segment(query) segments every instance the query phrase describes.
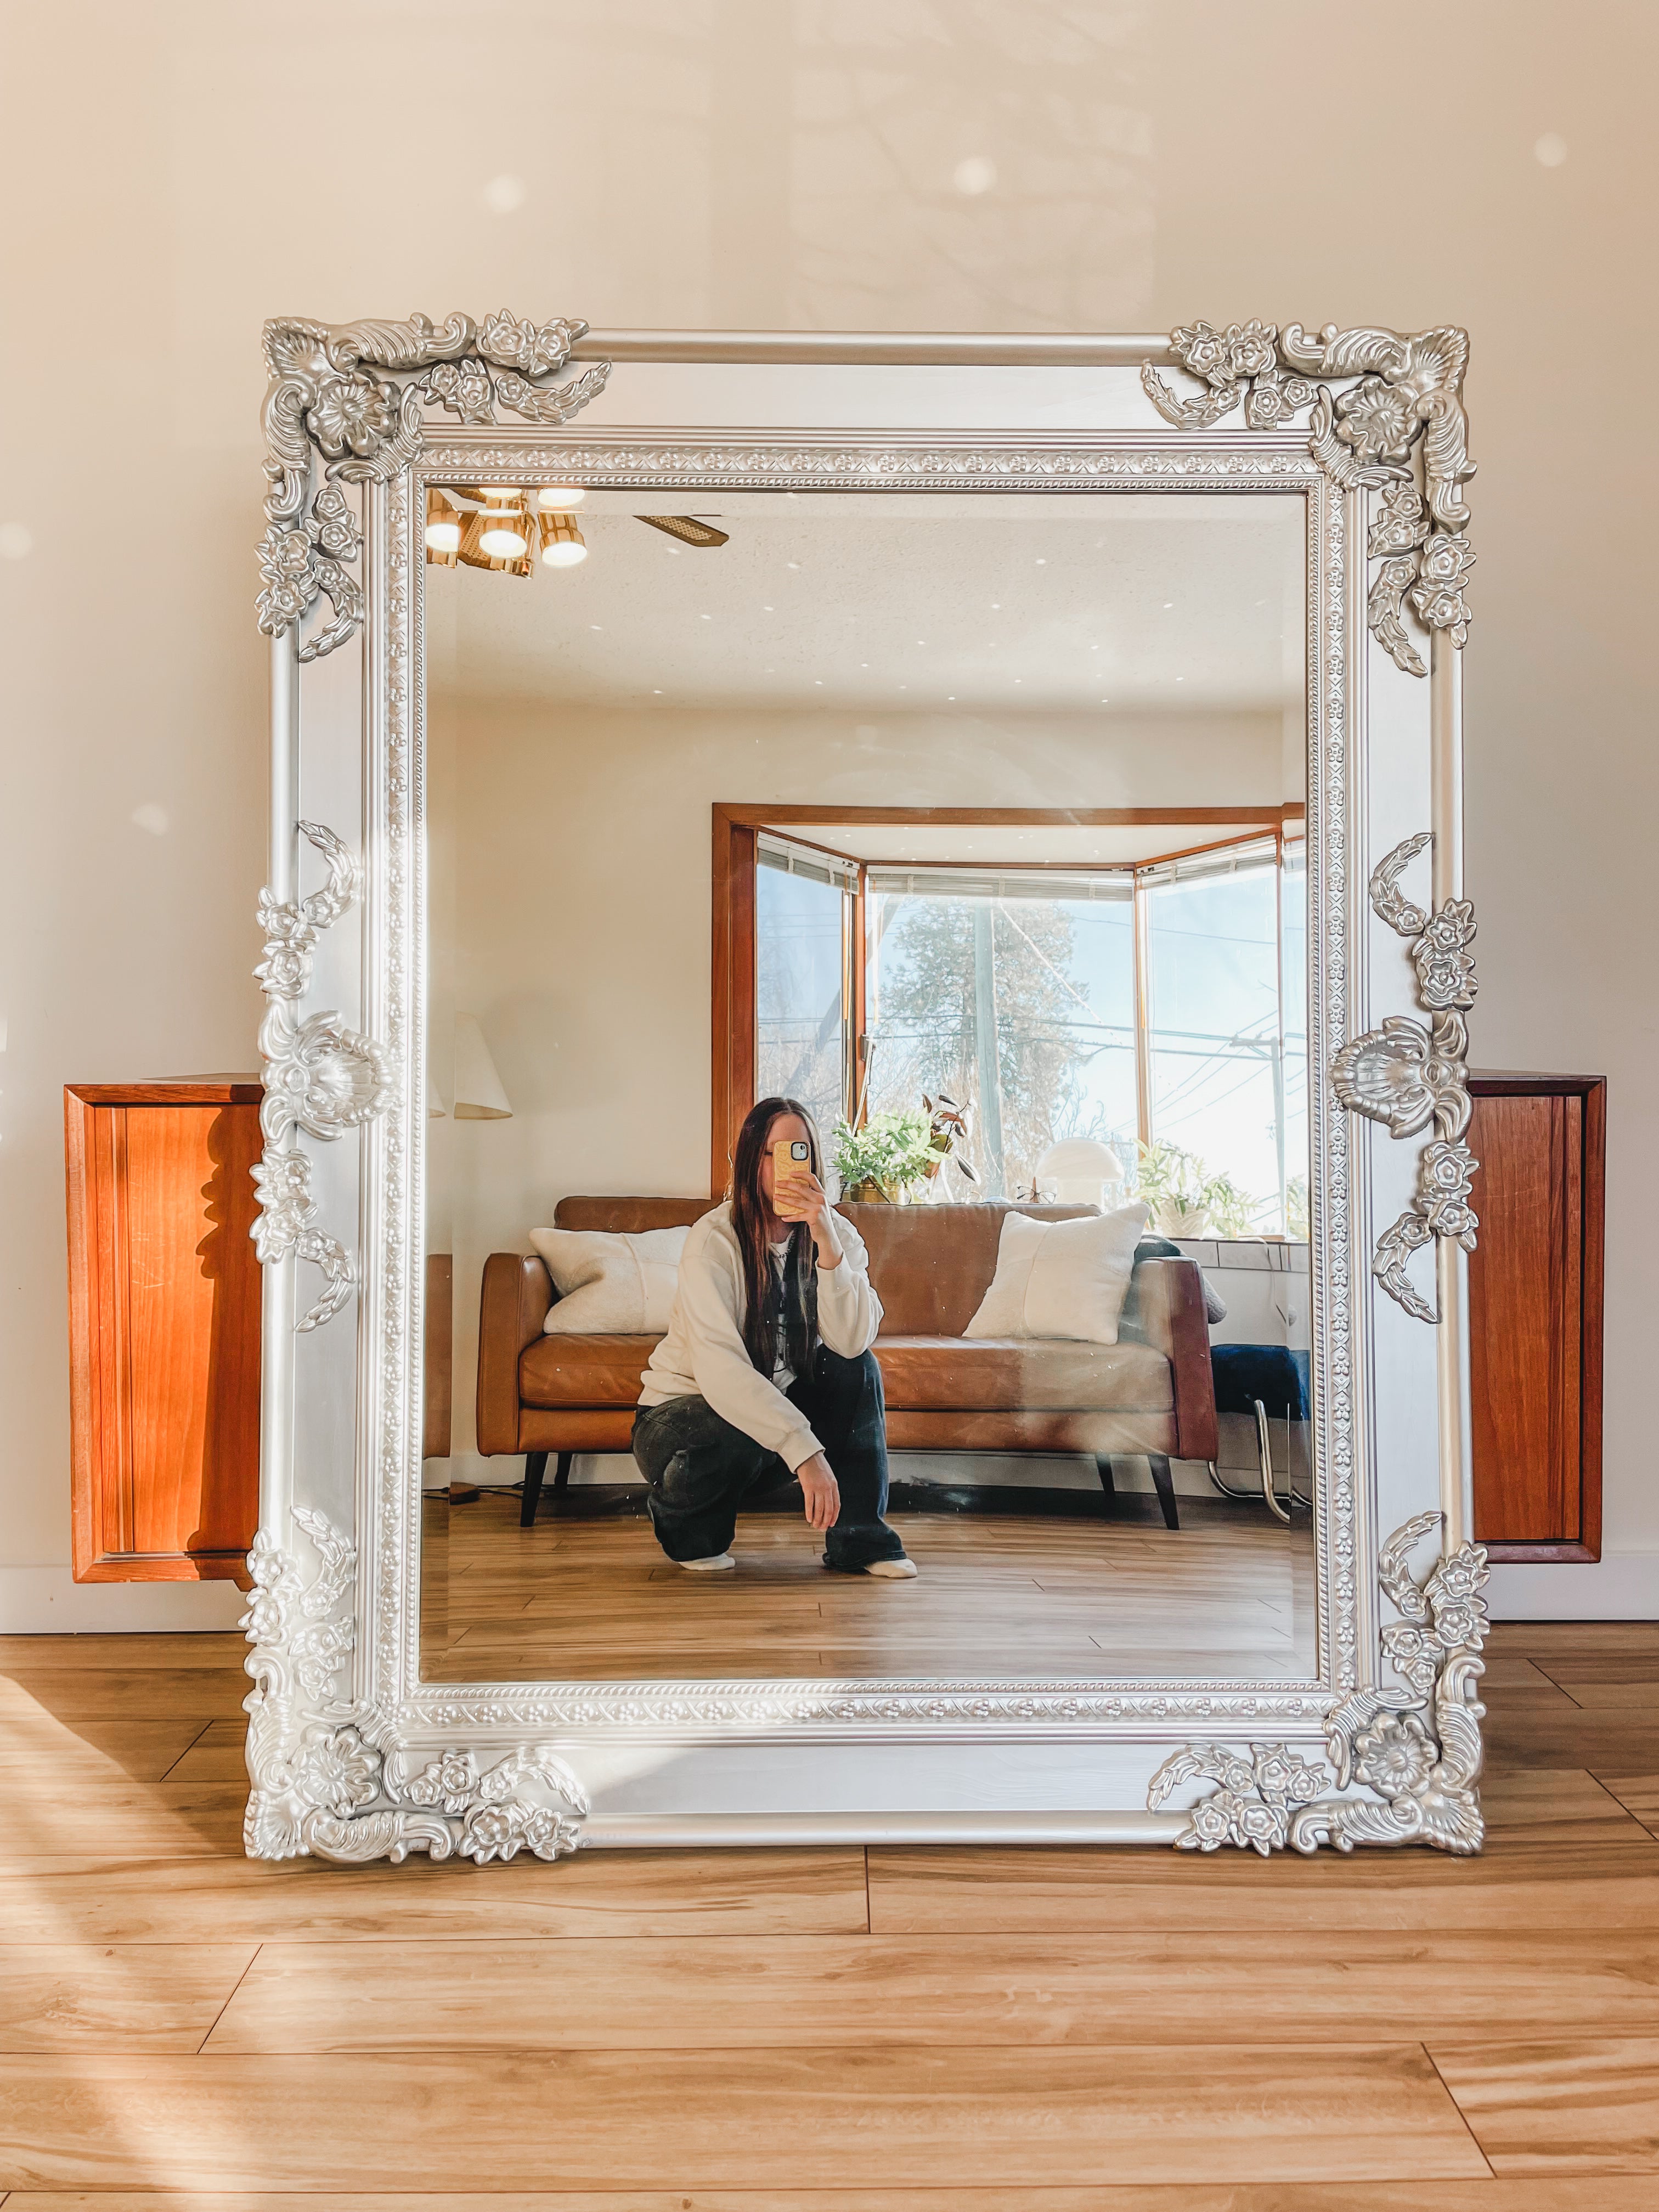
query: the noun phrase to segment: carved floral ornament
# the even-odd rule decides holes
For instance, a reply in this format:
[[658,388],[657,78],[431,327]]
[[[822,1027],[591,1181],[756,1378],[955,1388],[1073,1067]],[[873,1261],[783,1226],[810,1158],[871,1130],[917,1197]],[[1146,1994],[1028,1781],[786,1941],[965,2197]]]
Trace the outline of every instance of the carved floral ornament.
[[277,901],[268,888],[260,892],[258,914],[266,936],[264,957],[254,971],[268,1001],[259,1035],[265,1094],[261,1106],[262,1159],[252,1173],[261,1211],[252,1234],[262,1265],[293,1255],[318,1266],[325,1277],[324,1294],[297,1322],[301,1333],[315,1328],[343,1309],[355,1281],[344,1246],[321,1229],[311,1191],[309,1156],[291,1146],[296,1130],[328,1142],[372,1119],[383,1109],[391,1085],[386,1054],[372,1039],[345,1028],[332,1011],[298,1019],[296,1004],[310,986],[315,948],[323,932],[348,910],[361,890],[361,867],[339,838],[323,825],[301,821],[296,827],[325,859],[329,878],[323,889],[294,902]]
[[[343,485],[389,481],[408,467],[422,448],[426,410],[441,409],[468,426],[494,423],[498,408],[535,424],[560,424],[569,420],[604,387],[611,365],[597,362],[562,384],[553,381],[588,325],[558,318],[539,325],[501,310],[481,322],[455,313],[439,325],[418,313],[401,322],[364,320],[338,328],[301,319],[274,319],[264,326],[264,346],[270,380],[264,407],[268,526],[259,549],[258,628],[274,637],[302,625],[320,598],[329,602],[330,617],[302,638],[298,659],[310,662],[346,641],[364,618],[364,592],[349,568],[362,550],[362,532]],[[313,491],[314,458],[325,463],[320,486]]]
[[[1444,631],[1457,647],[1466,643],[1469,618],[1462,587],[1475,558],[1465,531],[1471,516],[1459,489],[1473,474],[1461,388],[1468,356],[1468,334],[1450,326],[1405,336],[1378,328],[1343,331],[1330,324],[1311,339],[1297,324],[1284,327],[1253,321],[1218,329],[1202,321],[1172,331],[1170,343],[1179,362],[1206,388],[1191,397],[1177,395],[1150,362],[1142,366],[1142,385],[1163,418],[1181,428],[1206,428],[1241,404],[1248,428],[1276,429],[1307,407],[1310,456],[1340,489],[1380,491],[1366,550],[1379,564],[1368,596],[1368,620],[1375,635],[1402,671],[1422,677],[1426,668],[1405,626],[1407,602],[1427,629]],[[1353,378],[1334,394],[1327,382]]]
[[512,1859],[520,1850],[549,1860],[577,1849],[588,1801],[570,1770],[543,1744],[520,1745],[485,1767],[471,1750],[447,1750],[423,1760],[386,1744],[370,1711],[338,1696],[337,1679],[354,1647],[351,1603],[356,1563],[355,1548],[320,1513],[297,1508],[292,1516],[316,1551],[319,1568],[307,1583],[295,1559],[262,1529],[248,1561],[255,1588],[241,1626],[252,1649],[244,1666],[256,1685],[243,1704],[250,1717],[246,1751],[252,1788],[244,1824],[248,1854],[272,1860],[312,1855],[349,1863],[403,1859],[416,1850],[440,1860],[455,1854],[481,1862]]
[[1371,1270],[1382,1287],[1415,1318],[1433,1322],[1437,1311],[1414,1290],[1405,1272],[1412,1255],[1440,1237],[1473,1251],[1479,1224],[1469,1201],[1476,1161],[1464,1139],[1472,1114],[1468,1085],[1468,1013],[1478,990],[1472,944],[1476,927],[1472,902],[1450,899],[1431,914],[1404,899],[1398,886],[1404,868],[1431,843],[1431,832],[1420,832],[1395,847],[1373,870],[1369,890],[1373,909],[1395,933],[1410,942],[1420,1003],[1431,1018],[1428,1026],[1409,1017],[1389,1016],[1378,1029],[1351,1041],[1334,1056],[1332,1084],[1343,1107],[1386,1123],[1392,1136],[1407,1139],[1433,1125],[1436,1139],[1423,1150],[1416,1200],[1380,1237]]
[[[1483,1758],[1479,1723],[1485,1711],[1474,1692],[1485,1665],[1479,1654],[1489,1624],[1481,1593],[1488,1578],[1486,1551],[1468,1542],[1440,1558],[1420,1583],[1410,1574],[1409,1554],[1423,1538],[1443,1524],[1437,1510],[1410,1519],[1384,1546],[1378,1562],[1379,1583],[1401,1616],[1382,1630],[1382,1646],[1413,1694],[1367,1690],[1354,1692],[1328,1717],[1326,1741],[1334,1776],[1321,1760],[1305,1761],[1283,1744],[1250,1747],[1242,1754],[1212,1745],[1190,1745],[1162,1765],[1149,1787],[1148,1808],[1159,1811],[1186,1782],[1204,1778],[1218,1786],[1194,1803],[1176,1847],[1211,1852],[1228,1844],[1267,1855],[1287,1846],[1309,1854],[1327,1842],[1346,1852],[1359,1844],[1394,1845],[1418,1840],[1460,1856],[1478,1852],[1485,1833],[1477,1788]],[[1359,1784],[1370,1796],[1338,1798],[1327,1794],[1333,1784],[1340,1791]]]

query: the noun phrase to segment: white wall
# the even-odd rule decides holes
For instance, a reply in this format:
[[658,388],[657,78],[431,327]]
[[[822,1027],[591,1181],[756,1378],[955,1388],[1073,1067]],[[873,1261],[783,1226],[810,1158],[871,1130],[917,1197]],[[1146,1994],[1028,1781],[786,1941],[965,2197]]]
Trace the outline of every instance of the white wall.
[[514,1109],[511,1121],[432,1122],[430,1249],[455,1252],[456,1338],[454,1456],[471,1473],[479,1279],[489,1251],[527,1249],[529,1229],[551,1221],[558,1198],[569,1193],[695,1194],[707,1190],[709,1158],[711,810],[714,802],[1092,806],[1279,804],[1281,736],[1279,714],[941,716],[611,709],[437,694],[429,709],[434,1073],[445,1103],[453,1103],[445,1056],[446,1018],[457,1008],[478,1016]]
[[[1650,112],[1659,13],[1644,0],[1400,0],[1385,14],[1312,0],[1126,4],[755,0],[65,0],[11,12],[0,118],[8,343],[0,514],[4,624],[4,1058],[0,1062],[0,1617],[17,1623],[72,1601],[86,1621],[222,1618],[230,1595],[211,1589],[70,1590],[60,1087],[66,1080],[248,1066],[255,1027],[253,899],[261,872],[264,654],[251,619],[259,506],[260,319],[513,307],[616,326],[1164,329],[1197,316],[1470,327],[1476,551],[1468,681],[1469,879],[1482,916],[1475,1053],[1484,1065],[1600,1069],[1610,1074],[1607,1569],[1543,1570],[1550,1609],[1659,1604],[1659,1503],[1647,1374],[1659,1040],[1642,997],[1659,957],[1652,875],[1656,452],[1639,394],[1659,316],[1647,229],[1659,164]],[[1565,163],[1534,158],[1546,133],[1565,142]]]

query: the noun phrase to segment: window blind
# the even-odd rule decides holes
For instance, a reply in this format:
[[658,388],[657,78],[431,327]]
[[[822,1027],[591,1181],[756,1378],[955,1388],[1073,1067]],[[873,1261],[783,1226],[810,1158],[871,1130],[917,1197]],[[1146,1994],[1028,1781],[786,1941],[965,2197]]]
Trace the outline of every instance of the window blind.
[[858,878],[857,865],[819,850],[800,847],[763,831],[757,836],[757,864],[835,887],[847,893],[856,892]]
[[969,897],[1129,903],[1133,896],[1133,872],[1128,868],[1073,872],[1060,868],[1015,872],[920,866],[911,868],[870,867],[867,881],[870,894],[890,896]]

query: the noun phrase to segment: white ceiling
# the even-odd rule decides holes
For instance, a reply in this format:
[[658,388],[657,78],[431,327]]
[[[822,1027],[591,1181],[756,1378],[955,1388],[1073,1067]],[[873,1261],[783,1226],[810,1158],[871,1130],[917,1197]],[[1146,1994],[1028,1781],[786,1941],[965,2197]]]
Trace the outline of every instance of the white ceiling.
[[[574,570],[538,569],[533,577],[428,566],[435,637],[453,612],[453,683],[468,694],[620,706],[914,713],[1284,710],[1302,700],[1304,532],[1302,501],[1288,495],[591,494],[580,512],[590,557]],[[689,549],[634,519],[643,511],[696,513],[730,533],[730,543],[714,550]]]

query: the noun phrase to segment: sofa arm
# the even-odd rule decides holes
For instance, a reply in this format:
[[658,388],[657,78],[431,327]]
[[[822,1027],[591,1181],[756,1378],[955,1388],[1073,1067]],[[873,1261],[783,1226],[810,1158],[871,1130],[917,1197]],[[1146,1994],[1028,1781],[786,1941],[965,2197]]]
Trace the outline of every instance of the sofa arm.
[[1201,1273],[1195,1261],[1180,1258],[1146,1260],[1136,1271],[1141,1332],[1147,1345],[1163,1352],[1170,1365],[1176,1437],[1176,1456],[1213,1462],[1219,1447],[1208,1328]]
[[484,1455],[514,1455],[520,1451],[520,1366],[522,1352],[539,1334],[554,1295],[546,1265],[537,1255],[495,1253],[487,1258],[483,1278],[477,1358],[477,1436],[478,1451]]

